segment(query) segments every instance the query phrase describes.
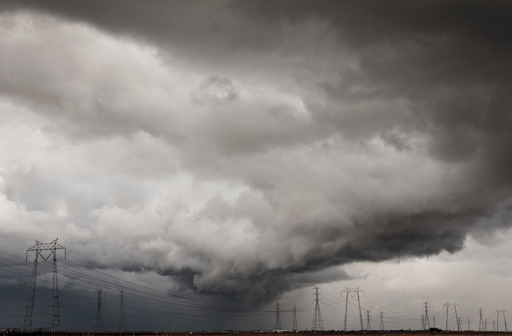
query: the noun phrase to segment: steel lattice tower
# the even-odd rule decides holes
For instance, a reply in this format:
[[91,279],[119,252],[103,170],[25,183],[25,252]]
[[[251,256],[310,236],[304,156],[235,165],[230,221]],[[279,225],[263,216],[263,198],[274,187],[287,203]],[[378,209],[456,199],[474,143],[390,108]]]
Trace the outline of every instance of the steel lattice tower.
[[[57,250],[62,249],[66,252],[65,248],[57,243],[58,239],[58,238],[48,243],[42,243],[35,239],[36,244],[26,250],[26,260],[28,260],[28,252],[35,252],[35,256],[32,275],[31,285],[29,292],[22,329],[24,331],[31,331],[32,329],[33,313],[38,269],[39,257],[46,261],[52,256],[53,267],[52,270],[53,275],[52,280],[53,289],[52,290],[52,318],[51,331],[60,331],[61,324],[60,319],[59,294],[58,289],[57,266]],[[49,251],[49,254],[43,254],[43,251]]]
[[430,329],[430,320],[428,312],[428,302],[424,302],[424,309],[425,315],[424,313],[425,323],[424,330],[426,330]]
[[312,330],[315,331],[323,331],[324,327],[321,314],[319,302],[319,288],[317,287],[316,286],[314,295],[315,297],[315,307],[312,324]]
[[380,331],[384,331],[385,330],[384,325],[383,312],[380,312]]
[[504,331],[507,332],[508,332],[508,329],[506,321],[505,312],[507,311],[503,310],[497,310],[496,312],[497,316],[496,323],[496,331],[499,331],[499,314],[501,313],[503,317],[504,321]]
[[94,330],[97,332],[99,332],[103,330],[104,326],[103,314],[102,309],[103,293],[101,289],[98,289],[97,293],[96,308],[96,314]]
[[366,329],[367,331],[372,330],[371,323],[370,315],[370,311],[367,311],[367,315],[366,313],[367,318],[367,322]]
[[449,307],[453,307],[454,309],[456,322],[457,324],[457,330],[460,331],[460,320],[457,313],[457,308],[458,304],[454,302],[455,303],[447,303],[443,306],[446,306],[446,331],[448,331],[448,317]]
[[126,323],[124,307],[124,294],[123,290],[120,291],[119,302],[119,309],[116,327],[117,332],[122,332],[124,331],[126,327]]
[[341,292],[345,292],[346,294],[345,310],[344,323],[344,331],[348,330],[347,329],[347,322],[348,302],[349,296],[352,297],[357,296],[359,311],[360,322],[361,330],[364,330],[363,324],[363,320],[361,311],[360,294],[362,291],[364,294],[364,290],[359,289],[359,287],[354,288],[350,288],[346,287],[347,288]]
[[485,329],[482,313],[482,308],[479,308],[479,331],[485,331]]
[[294,304],[293,310],[293,314],[292,329],[294,332],[298,330],[297,316],[296,313],[296,307]]
[[279,303],[276,303],[276,313],[275,328],[273,329],[278,330],[282,330],[282,328],[280,316],[280,307]]

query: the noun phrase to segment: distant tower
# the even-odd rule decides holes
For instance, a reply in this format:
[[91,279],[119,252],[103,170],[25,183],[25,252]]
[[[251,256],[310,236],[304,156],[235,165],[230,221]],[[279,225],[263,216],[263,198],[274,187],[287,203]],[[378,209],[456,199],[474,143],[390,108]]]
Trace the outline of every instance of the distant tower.
[[384,331],[385,330],[384,326],[383,313],[384,312],[380,312],[380,331]]
[[97,332],[103,331],[104,327],[103,314],[102,309],[103,293],[101,289],[98,289],[97,293],[96,310],[96,314],[94,330]]
[[428,312],[429,311],[428,306],[428,302],[424,302],[424,315],[425,323],[424,330],[426,330],[430,329],[430,320]]
[[485,331],[484,320],[483,322],[482,308],[479,308],[479,329],[477,330],[481,331]]
[[435,316],[432,317],[433,323],[433,328],[436,328],[436,321]]
[[500,313],[502,314],[504,322],[504,331],[508,332],[507,322],[506,324],[505,310],[497,310],[496,312],[497,316],[496,323],[496,331],[499,331],[499,317]]
[[293,331],[297,331],[298,329],[297,317],[296,312],[296,307],[294,304],[293,311],[293,316],[292,329]]
[[275,328],[273,329],[278,330],[282,330],[280,315],[280,307],[279,303],[276,303],[276,313]]
[[366,318],[367,316],[367,321],[366,330],[372,330],[370,316],[370,311],[367,311]]
[[319,288],[317,287],[316,286],[314,295],[315,297],[315,307],[312,324],[312,330],[315,331],[323,331],[324,329],[321,313],[319,303]]
[[457,324],[457,330],[460,331],[460,320],[457,313],[457,308],[458,304],[454,302],[455,303],[447,303],[443,306],[446,306],[446,331],[448,331],[448,316],[449,308],[452,307],[454,308],[456,324]]
[[123,332],[126,328],[126,322],[124,308],[124,294],[123,290],[120,291],[119,302],[119,311],[117,320],[116,329],[119,332]]
[[363,323],[362,315],[361,311],[360,294],[362,291],[364,294],[364,290],[359,289],[359,287],[354,288],[350,288],[346,287],[347,288],[341,292],[346,292],[345,305],[344,328],[344,331],[347,331],[347,322],[348,302],[349,296],[352,297],[357,296],[359,310],[359,314],[361,330],[364,330]]
[[[22,331],[32,331],[32,321],[34,305],[37,276],[37,272],[39,256],[46,262],[52,255],[53,266],[52,271],[53,288],[52,301],[52,323],[51,327],[52,331],[60,331],[61,324],[60,319],[59,294],[58,289],[57,266],[57,250],[66,248],[57,243],[58,238],[49,243],[42,243],[35,239],[36,244],[26,250],[26,258],[28,261],[28,252],[35,252],[31,284],[27,301]],[[41,253],[44,251],[49,251],[48,254]]]

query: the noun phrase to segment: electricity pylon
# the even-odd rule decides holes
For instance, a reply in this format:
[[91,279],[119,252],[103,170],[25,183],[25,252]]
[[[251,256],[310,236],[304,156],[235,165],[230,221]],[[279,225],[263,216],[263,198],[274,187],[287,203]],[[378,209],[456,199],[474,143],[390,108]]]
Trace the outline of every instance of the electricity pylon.
[[98,333],[104,329],[103,311],[102,307],[103,299],[103,293],[101,289],[98,289],[97,293],[96,308],[96,313],[94,330]]
[[119,309],[116,327],[117,332],[122,332],[125,330],[126,326],[126,322],[124,308],[124,294],[123,290],[120,291],[119,302]]
[[366,317],[367,315],[367,320],[366,329],[367,331],[372,330],[370,316],[370,311],[367,311]]
[[428,306],[428,302],[424,302],[424,317],[425,321],[424,330],[429,330],[431,326],[430,325],[430,320],[428,312],[429,311]]
[[321,313],[319,303],[319,288],[317,287],[316,286],[314,296],[315,294],[315,307],[312,324],[312,330],[315,331],[323,331],[324,329]]
[[384,331],[385,330],[384,326],[383,313],[384,312],[380,312],[380,331]]
[[457,327],[457,331],[460,331],[460,320],[457,314],[457,308],[458,304],[454,302],[455,303],[447,303],[443,306],[446,306],[446,331],[448,331],[448,315],[449,307],[453,307],[455,312],[455,316]]
[[296,307],[294,304],[293,310],[293,314],[292,329],[294,332],[298,330],[297,316],[296,311]]
[[[48,243],[42,243],[35,239],[36,244],[26,250],[26,260],[28,260],[28,252],[35,252],[35,257],[33,266],[32,279],[25,311],[24,321],[22,328],[23,331],[32,331],[32,323],[36,286],[39,257],[46,261],[52,256],[53,267],[52,270],[53,275],[52,278],[53,287],[52,294],[52,323],[51,327],[52,331],[60,331],[61,324],[60,319],[59,293],[58,290],[57,265],[57,250],[62,249],[66,252],[65,248],[57,243],[58,238]],[[48,254],[42,252],[44,251],[49,251]]]
[[507,322],[506,324],[505,310],[497,310],[496,312],[497,316],[496,323],[496,331],[499,331],[499,317],[500,313],[502,314],[504,321],[504,331],[508,332]]
[[479,331],[485,331],[485,329],[482,313],[482,308],[479,308]]
[[346,302],[345,306],[344,327],[344,331],[348,330],[347,329],[347,322],[348,302],[349,296],[352,297],[356,296],[358,301],[359,313],[360,322],[361,330],[364,330],[361,310],[360,295],[361,292],[364,293],[364,290],[359,289],[359,287],[354,288],[350,288],[346,287],[347,288],[341,292],[345,292],[346,294],[346,299],[345,297]]
[[282,330],[280,315],[280,308],[279,303],[276,303],[276,313],[275,328],[273,329],[278,330]]

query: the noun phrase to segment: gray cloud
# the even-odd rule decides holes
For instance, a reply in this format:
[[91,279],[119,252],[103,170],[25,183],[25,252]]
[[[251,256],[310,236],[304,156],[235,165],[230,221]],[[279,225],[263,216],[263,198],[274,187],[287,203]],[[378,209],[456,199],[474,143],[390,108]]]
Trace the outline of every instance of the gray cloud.
[[[2,206],[8,215],[2,233],[16,237],[40,232],[37,227],[54,219],[51,232],[64,232],[67,240],[75,245],[76,256],[99,267],[131,270],[143,266],[179,280],[198,291],[234,297],[272,298],[285,291],[313,283],[350,277],[334,267],[357,261],[375,261],[459,251],[467,234],[509,226],[493,217],[507,209],[511,191],[510,78],[510,41],[504,32],[509,4],[502,1],[493,6],[477,1],[381,2],[280,1],[260,2],[152,2],[150,6],[137,2],[107,2],[25,1],[3,4],[1,31],[12,35],[1,43],[7,52],[0,55],[1,112],[12,130],[3,137],[24,150],[22,155],[10,151],[2,160],[3,193]],[[14,229],[20,215],[24,218],[24,229]]]

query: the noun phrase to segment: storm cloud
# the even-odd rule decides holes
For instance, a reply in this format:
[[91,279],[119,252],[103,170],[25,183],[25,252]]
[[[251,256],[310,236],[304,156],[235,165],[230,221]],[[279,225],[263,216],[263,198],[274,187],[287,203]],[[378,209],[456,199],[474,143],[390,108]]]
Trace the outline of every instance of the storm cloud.
[[509,215],[512,186],[511,41],[507,29],[512,3],[504,1],[278,1],[12,1],[3,1],[0,13],[0,150],[0,183],[1,235],[15,242],[59,236],[75,258],[100,268],[153,270],[182,282],[196,291],[234,297],[267,300],[293,288],[350,277],[334,267],[360,261],[379,261],[460,251],[468,234],[508,227],[509,223],[492,219]]

